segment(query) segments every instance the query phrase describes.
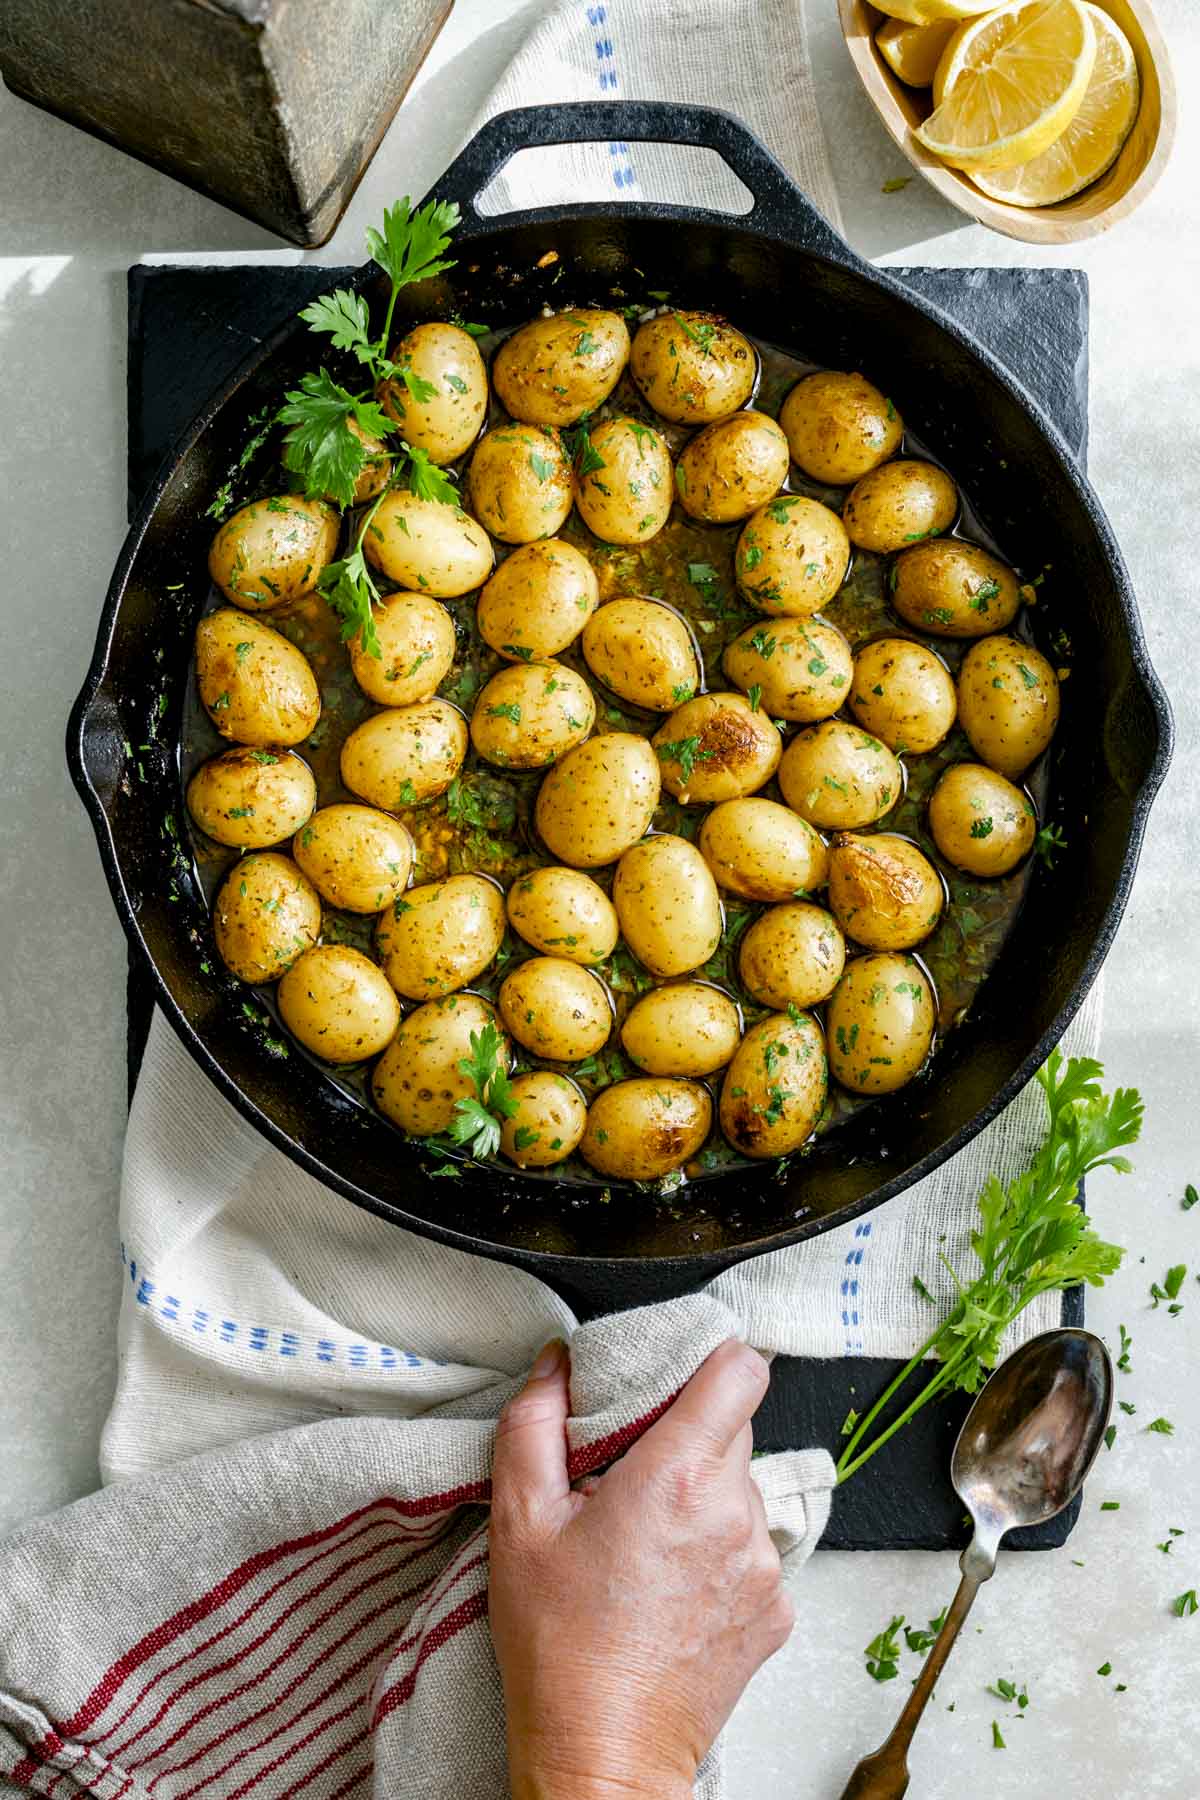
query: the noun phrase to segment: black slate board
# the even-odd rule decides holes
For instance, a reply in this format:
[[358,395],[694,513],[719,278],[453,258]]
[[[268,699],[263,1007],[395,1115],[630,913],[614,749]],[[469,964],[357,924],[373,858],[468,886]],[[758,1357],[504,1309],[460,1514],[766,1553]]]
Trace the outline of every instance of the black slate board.
[[[137,265],[128,271],[128,492],[131,517],[164,456],[217,384],[280,322],[351,271],[311,265],[213,268]],[[1088,280],[1081,271],[1056,269],[912,269],[891,269],[901,281],[957,318],[1020,376],[1082,462],[1087,454]],[[961,1395],[928,1407],[836,1495],[823,1549],[959,1549],[966,1541],[963,1512],[947,1480],[950,1450],[969,1402]],[[884,1359],[850,1357],[836,1360],[777,1358],[768,1395],[755,1421],[755,1444],[764,1451],[811,1445],[836,1446],[849,1409],[861,1411],[886,1387],[901,1365]],[[131,1093],[143,1052],[153,1004],[149,981],[131,959],[128,980],[128,1066]],[[1079,1501],[1047,1526],[1010,1535],[1011,1548],[1053,1548],[1064,1544],[1079,1516]],[[1064,1298],[1063,1323],[1083,1321],[1082,1289]]]

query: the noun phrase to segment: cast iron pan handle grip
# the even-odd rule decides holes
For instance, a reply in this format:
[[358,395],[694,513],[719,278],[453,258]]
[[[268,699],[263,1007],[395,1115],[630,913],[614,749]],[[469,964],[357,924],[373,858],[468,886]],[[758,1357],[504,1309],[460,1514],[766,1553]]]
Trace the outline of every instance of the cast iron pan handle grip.
[[[433,188],[434,196],[458,202],[468,229],[482,221],[474,202],[517,152],[539,146],[593,142],[646,142],[706,147],[717,153],[753,196],[753,207],[744,222],[754,229],[849,264],[859,260],[773,156],[740,120],[720,108],[664,101],[586,101],[513,109],[487,121]],[[670,216],[674,209],[645,202],[613,202],[596,208],[620,216]]]

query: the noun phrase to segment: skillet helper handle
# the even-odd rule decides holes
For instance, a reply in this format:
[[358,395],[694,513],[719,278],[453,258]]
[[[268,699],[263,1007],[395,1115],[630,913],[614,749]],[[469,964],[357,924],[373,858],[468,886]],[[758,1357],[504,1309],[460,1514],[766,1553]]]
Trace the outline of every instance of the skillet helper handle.
[[[518,151],[536,147],[597,142],[640,142],[706,148],[716,152],[752,195],[752,209],[739,220],[751,228],[845,263],[857,263],[853,253],[759,139],[734,115],[716,107],[656,100],[650,101],[583,101],[514,109],[497,115],[485,123],[436,184],[432,197],[458,203],[468,229],[483,222],[475,201]],[[690,209],[666,207],[650,202],[597,203],[597,211],[619,216],[687,214]]]

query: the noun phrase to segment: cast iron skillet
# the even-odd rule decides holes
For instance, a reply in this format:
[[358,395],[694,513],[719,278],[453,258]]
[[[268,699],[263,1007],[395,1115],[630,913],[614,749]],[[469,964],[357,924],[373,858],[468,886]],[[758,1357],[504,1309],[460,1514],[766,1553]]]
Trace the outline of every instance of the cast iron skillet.
[[[216,394],[169,456],[130,530],[108,593],[91,667],[69,723],[68,753],[125,931],[153,974],[159,1003],[193,1056],[233,1104],[300,1165],[357,1204],[420,1233],[531,1269],[587,1313],[682,1293],[739,1260],[810,1237],[882,1203],[953,1155],[1016,1094],[1061,1035],[1099,971],[1126,903],[1150,804],[1169,764],[1170,709],[1146,653],[1129,579],[1099,503],[1058,434],[1011,375],[955,324],[855,256],[742,124],[717,110],[649,103],[594,103],[513,111],[488,123],[434,190],[463,209],[452,277],[402,296],[396,325],[454,308],[496,326],[524,321],[542,304],[597,303],[667,287],[677,302],[725,311],[743,328],[830,366],[860,368],[880,379],[919,434],[981,507],[987,529],[1029,570],[1052,565],[1033,626],[1052,655],[1058,630],[1071,636],[1071,674],[1053,754],[1053,814],[1069,843],[1053,871],[1038,866],[1018,920],[968,1020],[943,1043],[931,1078],[867,1109],[788,1165],[701,1178],[665,1202],[635,1190],[611,1192],[488,1168],[457,1181],[427,1177],[419,1153],[300,1054],[272,1055],[275,1026],[246,989],[224,974],[213,951],[203,898],[179,838],[183,813],[177,748],[194,625],[206,597],[207,504],[247,440],[247,420],[315,359],[312,336],[290,323],[270,338]],[[595,140],[676,142],[717,150],[754,198],[743,218],[657,204],[574,205],[487,219],[473,201],[519,148]],[[383,279],[365,269],[358,285],[377,302]]]

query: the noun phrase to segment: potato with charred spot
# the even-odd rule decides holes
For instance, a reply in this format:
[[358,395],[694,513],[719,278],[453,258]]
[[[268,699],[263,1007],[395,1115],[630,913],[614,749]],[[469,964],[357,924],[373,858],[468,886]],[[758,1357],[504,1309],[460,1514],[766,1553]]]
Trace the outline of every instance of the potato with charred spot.
[[751,343],[718,314],[681,310],[665,311],[642,323],[633,337],[629,367],[634,381],[650,406],[664,418],[679,424],[693,426],[709,425],[739,410],[750,397],[757,379],[758,357]]
[[832,719],[797,733],[789,744],[779,767],[779,785],[787,804],[802,817],[821,830],[847,830],[871,824],[896,805],[903,792],[903,768],[893,754],[880,740],[843,720]]
[[503,940],[505,925],[504,898],[498,886],[479,874],[465,873],[409,888],[383,912],[376,927],[375,947],[387,979],[400,995],[410,999],[426,1000],[448,994],[476,979],[493,962]]
[[377,913],[392,905],[406,888],[412,865],[412,840],[402,823],[376,808],[354,804],[334,804],[320,808],[295,835],[292,852],[298,864],[329,905],[364,914]]
[[712,1105],[707,1090],[698,1083],[678,1079],[636,1078],[617,1082],[601,1091],[589,1107],[587,1127],[579,1148],[584,1159],[603,1178],[653,1182],[681,1167],[697,1153],[708,1136],[712,1121]]
[[583,553],[567,542],[553,539],[521,545],[505,558],[485,586],[476,605],[476,618],[480,633],[492,649],[510,661],[540,661],[557,655],[575,641],[600,602],[597,576]]
[[612,953],[620,933],[616,912],[609,898],[598,884],[580,870],[552,865],[540,867],[518,877],[509,887],[506,899],[508,918],[514,930],[537,950],[584,964],[600,963]]
[[839,1084],[853,1093],[873,1095],[893,1092],[906,1085],[921,1071],[932,1045],[936,1021],[934,995],[922,968],[912,957],[894,953],[872,953],[852,958],[827,1006],[826,1025],[830,1071]]
[[758,509],[746,523],[738,542],[735,565],[738,588],[751,605],[772,616],[809,618],[836,595],[845,577],[850,560],[850,545],[842,521],[828,508],[809,497],[779,494]]
[[308,819],[316,804],[316,784],[309,766],[295,753],[241,748],[228,750],[202,764],[190,780],[186,795],[187,808],[200,829],[216,842],[234,847],[259,849],[280,843]]
[[656,536],[667,522],[673,498],[671,460],[666,442],[656,430],[633,418],[621,417],[603,421],[589,430],[589,452],[576,477],[576,501],[580,515],[591,531],[605,543],[640,544]]
[[860,649],[854,661],[854,674],[848,705],[863,728],[896,752],[924,753],[938,746],[954,726],[957,708],[954,682],[947,667],[932,650],[907,638],[888,637],[872,640]]
[[354,1064],[378,1054],[392,1040],[400,1020],[399,1002],[379,968],[360,951],[342,944],[318,945],[305,951],[283,976],[277,989],[280,1015],[289,1031],[314,1055],[327,1062],[340,1065]]
[[613,883],[612,898],[626,943],[645,968],[661,978],[680,975],[701,966],[714,953],[722,933],[722,912],[715,882],[705,859],[688,840],[668,834],[654,834],[626,850],[619,861]]
[[261,747],[292,747],[309,737],[322,713],[320,695],[315,675],[305,656],[287,638],[264,622],[230,608],[220,608],[202,617],[196,628],[195,643],[197,687],[202,704],[220,735],[237,743]]
[[811,617],[803,620],[783,618],[746,627],[727,647],[721,664],[726,675],[743,692],[757,686],[760,707],[772,718],[804,723],[814,723],[833,716],[845,704],[853,674],[853,655],[847,639],[835,626]]
[[699,432],[683,449],[676,464],[676,491],[683,509],[694,519],[709,523],[727,523],[747,518],[780,491],[788,475],[789,457],[786,437],[776,422],[764,413],[743,409]]
[[946,894],[938,872],[915,844],[895,834],[879,833],[866,836],[848,833],[835,836],[830,849],[829,904],[846,934],[866,948],[882,950],[909,950],[928,937],[940,922]]
[[856,483],[846,501],[842,520],[851,543],[862,549],[885,554],[906,549],[910,545],[942,534],[953,524],[959,505],[957,488],[948,475],[935,465],[920,460],[896,459],[872,471]]
[[889,579],[890,602],[901,618],[919,630],[950,639],[976,638],[1006,628],[1016,616],[1021,603],[1021,592],[1014,570],[980,546],[954,538],[936,539],[904,549],[892,566]]
[[211,577],[228,601],[250,613],[280,606],[313,591],[322,570],[335,554],[341,522],[337,510],[325,501],[284,494],[254,501],[238,509],[218,530],[210,548],[208,564]]
[[574,500],[574,480],[571,465],[556,429],[519,424],[502,425],[486,433],[474,450],[467,477],[467,492],[470,509],[494,538],[517,545],[552,536],[567,518]]
[[825,909],[803,901],[793,901],[769,907],[748,928],[739,946],[739,973],[746,990],[761,1004],[782,1011],[791,1006],[806,1008],[827,1000],[840,978],[845,962],[845,943],[837,922]]
[[492,380],[497,395],[512,418],[535,425],[568,426],[599,407],[613,391],[628,361],[630,346],[629,332],[620,313],[597,309],[573,309],[524,324],[501,344],[492,361]]
[[697,696],[674,711],[651,740],[662,768],[662,784],[683,803],[704,804],[739,798],[765,786],[779,765],[782,751],[779,732],[762,710],[753,709],[740,693],[721,692]]
[[267,852],[245,856],[235,862],[218,891],[212,913],[215,941],[222,960],[237,978],[253,986],[277,981],[303,951],[316,943],[321,930],[321,905],[319,895],[297,866],[285,855]]
[[534,1055],[556,1062],[575,1062],[594,1054],[604,1046],[613,1026],[613,1012],[607,989],[595,975],[569,959],[542,955],[518,963],[505,978],[499,990],[498,1003],[503,1022],[514,1039]]
[[[460,993],[419,1006],[404,1019],[397,1034],[376,1065],[372,1077],[372,1093],[380,1112],[411,1136],[426,1136],[446,1131],[454,1119],[458,1100],[477,1097],[474,1083],[460,1065],[472,1055],[471,1035],[481,1036],[489,1024],[499,1031],[498,1015],[488,1002],[470,993]],[[511,1057],[510,1045],[501,1032],[497,1065],[507,1071]]]
[[376,714],[357,726],[346,739],[339,754],[342,782],[354,794],[385,811],[398,811],[442,794],[462,767],[468,744],[468,725],[460,712],[448,702],[436,697],[421,703]]
[[826,369],[802,378],[786,396],[779,417],[794,461],[813,481],[836,486],[851,485],[893,455],[902,441],[903,424],[893,404],[861,374]]
[[587,1105],[577,1085],[562,1073],[539,1069],[515,1076],[510,1085],[510,1095],[516,1111],[502,1122],[500,1152],[520,1168],[546,1168],[560,1163],[572,1154],[586,1130]]
[[706,1076],[728,1063],[741,1037],[741,1016],[737,1005],[726,992],[707,983],[695,981],[675,981],[651,989],[629,1010],[621,1029],[621,1042],[629,1058],[648,1074],[694,1078]]
[[647,710],[667,712],[693,696],[700,684],[701,674],[692,637],[684,620],[672,609],[657,601],[637,598],[618,598],[602,606],[585,625],[582,640],[583,654],[593,674],[622,699]]
[[454,622],[446,608],[437,600],[425,594],[402,591],[384,596],[372,612],[380,655],[364,649],[359,634],[349,644],[351,665],[357,682],[369,698],[384,706],[406,706],[432,697],[453,666],[456,644]]
[[470,447],[479,434],[487,412],[488,384],[484,362],[471,335],[460,327],[445,322],[431,321],[416,325],[393,346],[390,359],[414,378],[411,387],[401,374],[383,380],[375,391],[384,412],[397,421],[403,441],[425,452],[435,464],[444,465],[457,461]]
[[599,867],[614,861],[646,832],[658,802],[661,785],[658,760],[648,740],[630,733],[607,733],[583,743],[557,761],[544,777],[535,802],[535,825],[543,841],[557,861],[582,869]]
[[821,1118],[828,1092],[828,1071],[822,1031],[810,1014],[802,1012],[793,1017],[785,1013],[770,1014],[747,1032],[723,1079],[720,1098],[720,1124],[728,1141],[737,1149],[751,1158],[778,1157],[795,1151],[809,1139]]
[[826,885],[829,853],[818,832],[789,808],[762,798],[743,798],[717,804],[707,815],[700,830],[699,849],[720,887],[750,900],[780,902],[809,894]]

